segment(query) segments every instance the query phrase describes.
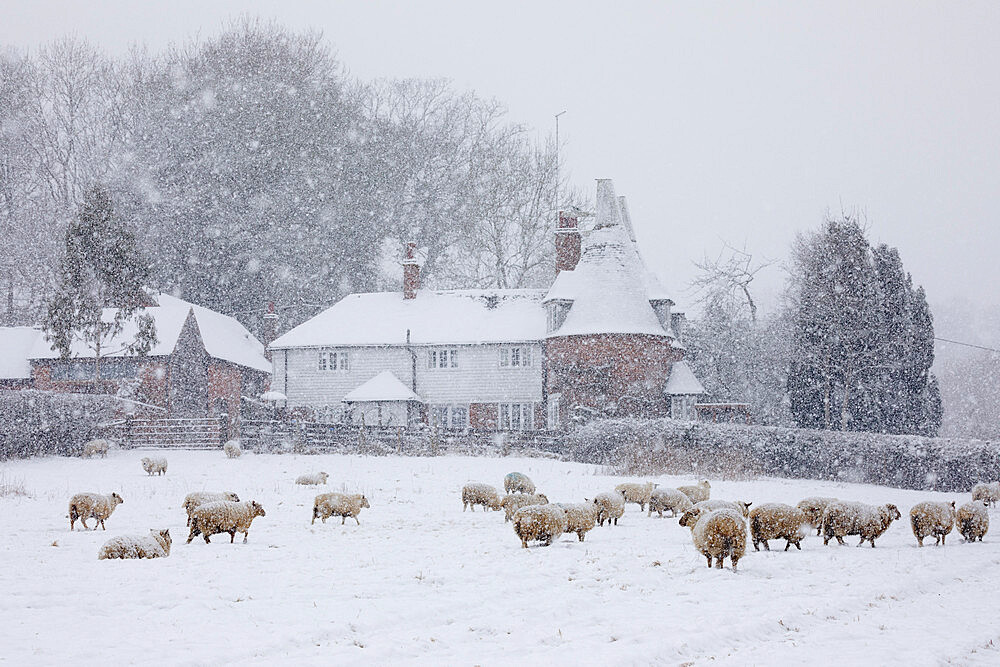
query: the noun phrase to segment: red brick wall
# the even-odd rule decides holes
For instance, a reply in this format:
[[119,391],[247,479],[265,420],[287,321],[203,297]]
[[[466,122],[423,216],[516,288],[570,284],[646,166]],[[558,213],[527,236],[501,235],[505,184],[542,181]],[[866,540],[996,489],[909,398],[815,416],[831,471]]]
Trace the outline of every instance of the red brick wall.
[[470,403],[469,414],[470,427],[474,429],[496,429],[498,416],[497,412],[498,408],[496,403]]
[[209,406],[214,406],[220,403],[224,404],[227,413],[231,415],[239,415],[240,405],[240,394],[242,383],[242,375],[239,369],[229,364],[214,361],[209,364],[207,372],[208,384],[208,396]]

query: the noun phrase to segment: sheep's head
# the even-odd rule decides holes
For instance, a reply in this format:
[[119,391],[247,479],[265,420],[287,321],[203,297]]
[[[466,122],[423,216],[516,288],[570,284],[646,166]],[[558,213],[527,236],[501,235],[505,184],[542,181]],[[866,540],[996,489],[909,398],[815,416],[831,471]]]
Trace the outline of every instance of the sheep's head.
[[[166,529],[158,531],[159,535],[165,542],[168,546],[172,544],[172,539],[169,533],[169,529]],[[152,530],[150,532],[158,532]]]
[[240,502],[240,500],[237,494],[232,492],[228,492],[227,495],[228,499],[233,502]]
[[703,480],[699,482],[699,485],[705,487],[703,488],[711,489],[710,484],[708,480]]
[[888,512],[890,521],[896,520],[901,518],[901,514],[898,509],[894,504],[887,504],[885,507]]
[[701,514],[702,510],[701,508],[692,508],[684,513],[679,520],[679,525],[683,527],[693,527]]
[[329,476],[328,474],[324,472],[319,472],[319,477],[323,480],[321,481],[325,484]]
[[114,491],[111,495],[112,504],[114,505],[121,504],[124,502],[122,497]]
[[370,508],[370,505],[367,499],[363,494],[361,497],[361,505],[359,505],[363,508]]
[[266,516],[266,513],[264,509],[260,504],[255,501],[251,501],[251,508],[253,516]]
[[547,497],[543,494],[537,494],[537,498],[541,500],[543,504],[547,504],[549,501]]

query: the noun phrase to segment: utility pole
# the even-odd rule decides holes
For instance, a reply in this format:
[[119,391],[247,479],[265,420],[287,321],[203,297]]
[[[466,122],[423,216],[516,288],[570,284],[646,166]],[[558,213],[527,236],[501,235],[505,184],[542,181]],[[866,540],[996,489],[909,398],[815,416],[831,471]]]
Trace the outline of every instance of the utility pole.
[[558,225],[558,218],[561,204],[559,194],[560,189],[559,172],[560,163],[559,158],[560,147],[559,138],[559,117],[567,112],[564,110],[555,115],[555,202],[555,210],[557,217],[557,227]]

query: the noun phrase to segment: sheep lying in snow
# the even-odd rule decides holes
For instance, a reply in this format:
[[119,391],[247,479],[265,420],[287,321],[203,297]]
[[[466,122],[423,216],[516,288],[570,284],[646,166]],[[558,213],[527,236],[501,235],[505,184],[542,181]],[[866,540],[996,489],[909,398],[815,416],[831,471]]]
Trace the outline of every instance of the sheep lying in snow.
[[776,503],[766,503],[753,509],[749,514],[750,533],[754,548],[759,551],[759,543],[763,543],[765,550],[769,550],[768,540],[775,539],[786,539],[785,552],[793,544],[801,551],[800,541],[805,537],[805,527],[809,524],[805,513],[800,509],[786,504]]
[[946,535],[950,533],[956,521],[956,515],[955,502],[941,502],[925,501],[911,507],[910,516],[911,525],[914,535],[917,539],[918,545],[922,547],[923,539],[933,535],[936,539],[936,544],[944,546]]
[[193,492],[188,494],[183,502],[182,507],[187,512],[187,526],[191,525],[192,518],[194,509],[203,504],[208,502],[223,501],[237,502],[241,501],[235,492]]
[[649,506],[647,516],[651,516],[652,511],[657,511],[661,519],[665,510],[671,511],[671,516],[677,516],[694,507],[687,495],[676,489],[654,489],[650,495]]
[[607,492],[598,494],[591,502],[596,506],[598,525],[603,526],[606,520],[611,527],[613,521],[616,526],[618,519],[625,513],[625,502],[623,497],[617,492]]
[[563,510],[566,516],[566,527],[563,532],[570,533],[576,532],[579,541],[583,541],[587,532],[595,527],[597,520],[597,508],[591,503],[567,504],[561,503],[552,504],[553,506]]
[[709,500],[710,496],[710,483],[706,480],[701,480],[697,485],[691,486],[681,486],[676,489],[688,496],[692,503],[694,503]]
[[84,458],[89,458],[98,455],[104,458],[107,456],[110,444],[108,440],[100,439],[93,439],[84,444],[81,456]]
[[699,508],[707,511],[711,511],[723,509],[730,509],[739,512],[745,519],[749,513],[749,507],[752,503],[740,501],[729,501],[713,499],[694,503],[694,508]]
[[976,500],[962,505],[957,512],[957,524],[959,532],[967,542],[977,540],[981,541],[989,528],[989,515],[986,503],[980,500]]
[[254,517],[266,515],[264,508],[255,501],[232,502],[228,501],[207,502],[195,508],[192,518],[190,533],[186,543],[191,542],[194,537],[200,534],[204,537],[206,543],[210,543],[210,536],[222,533],[229,533],[233,544],[237,532],[245,533],[243,543],[247,543],[248,532]]
[[306,474],[299,476],[294,483],[301,485],[325,485],[329,476],[326,472],[319,472],[317,473]]
[[507,494],[517,493],[530,494],[534,494],[536,490],[535,485],[528,476],[518,472],[510,472],[504,478],[504,489]]
[[469,483],[462,488],[463,513],[467,506],[472,508],[473,512],[476,504],[482,505],[484,509],[490,509],[496,511],[501,509],[501,499],[499,494],[495,487],[482,483]]
[[640,505],[641,510],[646,510],[646,505],[650,503],[650,498],[652,491],[659,485],[651,482],[641,484],[635,483],[624,483],[616,486],[614,490],[622,495],[626,503],[635,503]]
[[566,512],[553,505],[530,505],[520,509],[514,514],[513,521],[514,530],[522,542],[522,547],[527,549],[529,540],[538,540],[545,546],[549,546],[554,539],[567,530],[567,519]]
[[159,475],[165,474],[167,470],[167,461],[165,458],[157,457],[143,457],[141,460],[142,467],[146,471],[148,475],[158,474]]
[[874,540],[882,535],[889,527],[894,520],[902,518],[898,508],[892,504],[874,506],[859,502],[845,501],[838,501],[828,505],[822,518],[822,531],[825,546],[835,536],[840,544],[844,544],[843,537],[847,535],[860,535],[859,547],[868,540],[874,549]]
[[745,554],[746,540],[746,525],[743,518],[738,512],[731,509],[709,510],[700,509],[696,507],[686,512],[679,520],[679,524],[690,528],[695,548],[706,557],[710,568],[714,556],[717,569],[722,569],[724,559],[729,557],[736,571],[738,562]]
[[169,557],[172,540],[168,530],[150,530],[148,535],[130,535],[114,537],[106,542],[99,551],[97,559],[136,559]]
[[804,512],[810,524],[816,531],[817,536],[821,534],[822,520],[823,514],[827,506],[833,502],[837,502],[838,498],[828,497],[810,497],[802,500],[797,504],[798,509]]
[[92,530],[96,530],[98,524],[105,530],[105,521],[113,512],[117,506],[123,502],[122,497],[116,493],[106,495],[95,493],[80,493],[73,496],[69,503],[69,515],[71,531],[73,530],[75,520],[79,519],[84,528],[88,529],[86,518],[94,518],[97,522]]
[[314,524],[316,518],[321,518],[323,524],[329,516],[341,516],[343,526],[347,517],[354,517],[358,526],[360,524],[358,516],[362,508],[370,508],[370,504],[363,494],[326,493],[315,496],[311,525]]
[[972,490],[972,500],[979,500],[983,501],[988,505],[993,505],[1000,500],[1000,482],[994,482],[992,483],[979,483],[975,485]]
[[233,439],[226,442],[223,446],[224,452],[228,458],[239,458],[242,454],[242,450],[240,442],[241,441]]
[[547,498],[544,494],[522,494],[510,494],[504,497],[501,501],[501,506],[505,511],[505,522],[512,520],[514,514],[523,507],[533,505],[543,505],[549,502]]

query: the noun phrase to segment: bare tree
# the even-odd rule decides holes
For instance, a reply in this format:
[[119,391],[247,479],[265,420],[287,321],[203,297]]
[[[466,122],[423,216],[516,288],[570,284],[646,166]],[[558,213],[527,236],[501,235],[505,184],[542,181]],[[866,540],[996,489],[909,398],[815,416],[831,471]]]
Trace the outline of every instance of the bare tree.
[[714,259],[705,254],[702,260],[693,262],[700,272],[691,282],[691,287],[697,295],[699,303],[706,304],[712,303],[733,309],[733,314],[745,307],[752,323],[756,325],[758,318],[758,308],[750,289],[750,285],[760,271],[774,264],[774,260],[755,261],[745,244],[739,249],[725,241],[723,247]]

